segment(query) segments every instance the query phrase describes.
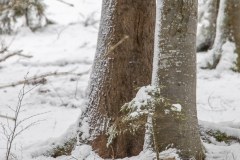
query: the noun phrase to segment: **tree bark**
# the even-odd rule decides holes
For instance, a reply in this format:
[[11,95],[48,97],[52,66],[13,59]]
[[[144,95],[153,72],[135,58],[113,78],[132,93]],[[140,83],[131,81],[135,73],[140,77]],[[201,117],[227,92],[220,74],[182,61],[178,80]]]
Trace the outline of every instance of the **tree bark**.
[[160,87],[161,96],[168,100],[172,104],[181,104],[181,112],[172,112],[172,106],[161,102],[161,100],[155,104],[155,112],[153,116],[153,125],[156,142],[155,143],[155,147],[160,152],[170,148],[174,148],[178,149],[182,158],[194,158],[197,160],[203,160],[203,152],[199,135],[196,105],[196,39],[197,17],[197,0],[186,1],[184,0],[158,0],[156,31],[154,58],[154,65],[152,85]]
[[204,10],[200,10],[199,13],[199,23],[197,37],[197,51],[206,51],[212,48],[214,41],[214,40],[216,36],[217,20],[219,5],[219,0],[205,0],[203,6]]
[[[221,62],[222,55],[224,51],[223,52],[223,47],[226,42],[232,42],[235,46],[236,48],[234,52],[238,55],[238,56],[235,67],[237,71],[240,71],[240,32],[240,26],[239,28],[240,22],[240,15],[239,17],[240,11],[240,4],[239,0],[220,0],[220,5],[217,23],[217,30],[216,37],[214,43],[213,48],[211,51],[211,55],[206,64],[206,66],[202,66],[202,68],[204,68],[215,69]],[[233,53],[228,53],[231,54],[235,54]]]
[[102,15],[100,25],[99,35],[96,54],[89,87],[88,109],[85,114],[88,118],[90,127],[91,141],[94,150],[103,158],[119,158],[136,155],[143,149],[144,135],[145,131],[144,128],[134,136],[127,134],[119,136],[115,139],[109,148],[107,148],[107,137],[106,133],[109,125],[118,117],[120,116],[120,110],[123,105],[131,100],[135,95],[139,87],[149,84],[151,81],[154,38],[155,16],[155,0],[103,0],[102,9]]
[[230,8],[230,13],[231,15],[230,20],[232,24],[232,34],[231,34],[233,38],[233,40],[235,43],[236,48],[235,52],[237,53],[238,57],[236,63],[236,68],[239,73],[240,69],[240,1],[238,0],[229,0],[232,2]]

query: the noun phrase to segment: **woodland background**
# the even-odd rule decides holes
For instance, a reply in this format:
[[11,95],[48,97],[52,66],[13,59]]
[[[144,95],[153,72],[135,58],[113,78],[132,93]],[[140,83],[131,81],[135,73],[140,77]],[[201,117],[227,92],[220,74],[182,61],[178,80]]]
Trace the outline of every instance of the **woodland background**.
[[[76,124],[82,112],[86,110],[83,104],[85,100],[85,91],[87,87],[95,53],[101,10],[101,0],[70,0],[66,1],[56,0],[45,0],[41,1],[19,0],[9,9],[1,6],[0,27],[0,98],[0,115],[11,117],[16,116],[16,108],[21,107],[19,114],[19,121],[23,121],[17,129],[22,132],[13,140],[11,154],[12,159],[26,160],[30,159],[43,160],[51,160],[53,153],[57,155],[67,152],[58,147],[65,144],[71,151],[73,147],[69,139],[75,141]],[[205,28],[212,25],[217,34],[226,32],[215,28],[223,24],[211,19],[217,19],[217,14],[210,14],[220,10],[215,11],[219,3],[209,4],[213,1],[199,0],[198,16],[197,49],[197,109],[201,135],[206,152],[206,159],[240,160],[240,104],[240,75],[234,64],[238,64],[236,54],[234,54],[235,46],[230,41],[223,41],[221,59],[217,65],[211,61],[219,55],[213,56],[211,48],[215,45],[212,31],[206,32]],[[63,155],[56,158],[57,160],[76,159],[101,159],[93,150],[91,146],[83,144],[76,147],[67,155]],[[5,158],[7,147],[6,136],[10,134],[14,124],[11,119],[0,117],[0,160]],[[154,153],[146,151],[137,156],[128,159],[153,159]],[[0,0],[3,5],[8,0]],[[175,151],[170,151],[170,154],[175,154]]]

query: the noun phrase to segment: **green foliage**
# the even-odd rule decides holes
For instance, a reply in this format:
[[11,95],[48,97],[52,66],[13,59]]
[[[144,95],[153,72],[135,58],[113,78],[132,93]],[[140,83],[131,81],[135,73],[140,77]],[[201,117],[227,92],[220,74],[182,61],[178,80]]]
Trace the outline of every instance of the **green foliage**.
[[213,135],[216,140],[220,142],[225,141],[227,141],[228,137],[226,134],[219,131],[218,131],[213,134]]
[[[225,133],[218,130],[210,130],[205,133],[210,136],[215,138],[217,140],[215,141],[229,143],[235,142],[238,142],[239,144],[240,140],[238,137],[230,136]],[[210,139],[209,142],[211,143]]]

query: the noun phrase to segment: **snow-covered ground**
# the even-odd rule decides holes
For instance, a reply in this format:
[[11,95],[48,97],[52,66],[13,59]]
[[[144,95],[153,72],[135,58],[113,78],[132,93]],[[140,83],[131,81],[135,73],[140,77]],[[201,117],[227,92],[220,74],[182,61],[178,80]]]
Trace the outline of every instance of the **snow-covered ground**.
[[[20,115],[20,120],[36,114],[41,114],[25,122],[19,129],[38,120],[40,122],[23,132],[15,139],[13,147],[13,153],[18,159],[23,160],[34,159],[30,156],[44,147],[51,139],[61,137],[68,129],[71,125],[75,123],[81,114],[84,92],[87,86],[89,77],[89,70],[92,64],[94,56],[96,44],[101,5],[101,0],[68,0],[67,2],[74,4],[74,8],[54,0],[45,0],[47,7],[46,16],[56,23],[33,33],[29,29],[24,27],[19,30],[18,34],[9,36],[0,36],[1,40],[7,43],[11,43],[10,50],[23,50],[23,53],[32,55],[34,57],[30,59],[15,57],[9,59],[5,62],[0,63],[0,86],[16,81],[23,80],[25,76],[29,77],[55,71],[59,72],[70,71],[74,73],[85,73],[81,75],[72,74],[61,76],[47,78],[47,84],[35,87],[32,85],[26,87],[26,90],[34,89],[24,97],[22,108]],[[240,74],[225,70],[203,70],[198,67],[197,103],[198,117],[201,125],[208,128],[222,131],[229,135],[240,138]],[[236,160],[240,159],[240,144],[235,143],[229,144],[222,143],[213,140],[213,144],[204,143],[207,153],[207,159],[232,160]],[[9,107],[14,108],[18,102],[18,95],[23,85],[20,86],[0,89],[0,114],[12,117],[14,114]],[[71,156],[66,156],[58,157],[57,160],[77,159],[100,159],[91,150],[90,146],[85,145],[77,147]],[[4,159],[6,149],[6,140],[4,139],[2,127],[0,130],[0,160]],[[154,153],[148,152],[144,152],[137,156],[130,159],[152,159]],[[12,126],[12,121],[0,118],[0,123]],[[198,60],[199,63],[206,57],[207,53],[198,53]],[[38,160],[49,160],[54,158],[41,156],[34,158]]]
[[[27,28],[21,28],[17,35],[7,36],[5,35],[0,37],[7,44],[11,44],[9,51],[22,50],[24,54],[28,54],[34,57],[30,59],[15,57],[11,58],[0,64],[0,86],[16,81],[23,80],[25,76],[29,77],[52,72],[62,72],[85,73],[79,76],[73,74],[47,78],[47,84],[37,86],[36,88],[32,85],[26,87],[26,90],[34,89],[25,96],[23,102],[22,111],[19,118],[20,120],[36,114],[42,114],[27,121],[20,126],[19,130],[25,126],[33,122],[40,121],[39,123],[28,129],[16,138],[13,147],[13,152],[17,155],[19,159],[27,159],[26,155],[28,154],[26,150],[33,149],[30,147],[34,144],[43,142],[51,138],[59,137],[67,131],[69,127],[76,122],[81,113],[81,105],[83,101],[84,92],[88,83],[89,75],[95,51],[96,45],[101,4],[101,1],[87,0],[69,0],[68,2],[74,4],[74,8],[54,0],[46,0],[47,7],[46,14],[49,19],[56,23],[33,33]],[[15,108],[18,102],[18,94],[23,85],[15,87],[0,90],[0,114],[12,117],[15,115],[8,106]],[[6,142],[3,136],[1,127],[0,146],[0,159],[2,160],[5,155]],[[12,121],[0,118],[0,123],[12,125]]]

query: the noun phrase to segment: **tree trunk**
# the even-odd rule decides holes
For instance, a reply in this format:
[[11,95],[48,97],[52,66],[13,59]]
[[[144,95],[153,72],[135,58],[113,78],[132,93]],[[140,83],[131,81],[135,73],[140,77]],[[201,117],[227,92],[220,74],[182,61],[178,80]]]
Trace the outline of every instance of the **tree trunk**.
[[118,117],[120,116],[120,110],[123,105],[134,97],[139,87],[149,84],[151,78],[154,40],[155,14],[155,0],[135,0],[103,0],[102,9],[102,13],[96,54],[93,69],[91,76],[91,81],[89,87],[89,92],[88,111],[84,114],[88,117],[90,128],[91,141],[94,151],[95,149],[102,158],[118,158],[136,155],[143,149],[144,136],[145,130],[143,129],[137,135],[133,136],[129,134],[122,135],[117,137],[109,148],[107,148],[107,137],[106,133],[109,125]]
[[[238,57],[236,66],[232,65],[233,66],[239,71],[240,69],[240,57],[239,59],[240,53],[240,26],[239,28],[240,22],[240,15],[239,17],[240,9],[240,4],[239,0],[220,0],[219,12],[217,22],[217,30],[216,37],[214,43],[213,48],[211,51],[211,55],[207,61],[206,65],[201,68],[206,68],[213,69],[217,68],[221,62],[224,51],[225,53],[223,46],[228,42],[229,42],[233,43],[236,49],[231,52],[233,52],[237,53]],[[235,54],[233,53],[226,53],[229,54]],[[231,66],[230,69],[232,69]],[[229,62],[232,63],[234,62]]]
[[232,32],[233,40],[235,43],[236,50],[234,51],[236,52],[238,57],[236,63],[236,68],[239,73],[240,69],[240,1],[238,0],[229,0],[233,3],[231,3],[230,13],[231,15],[230,20],[232,23]]
[[172,104],[176,104],[181,105],[181,112],[174,111],[171,104],[162,103],[160,99],[155,105],[155,112],[153,116],[153,127],[155,138],[155,148],[160,152],[170,148],[174,148],[178,149],[182,158],[194,158],[197,160],[203,160],[203,152],[199,135],[196,105],[196,39],[197,17],[197,0],[186,1],[184,0],[157,0],[157,14],[156,33],[154,57],[154,65],[152,85],[160,87],[161,96],[163,97]]
[[[216,34],[216,28],[219,4],[219,0],[204,0],[203,3],[204,3],[202,8],[200,8],[201,10],[199,10],[199,23],[197,35],[197,51],[206,51],[212,48]],[[202,10],[203,8],[205,10]]]

